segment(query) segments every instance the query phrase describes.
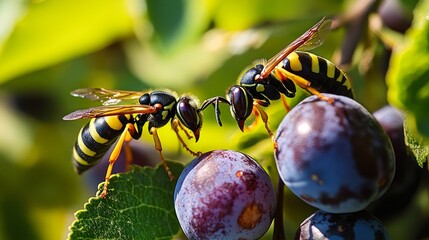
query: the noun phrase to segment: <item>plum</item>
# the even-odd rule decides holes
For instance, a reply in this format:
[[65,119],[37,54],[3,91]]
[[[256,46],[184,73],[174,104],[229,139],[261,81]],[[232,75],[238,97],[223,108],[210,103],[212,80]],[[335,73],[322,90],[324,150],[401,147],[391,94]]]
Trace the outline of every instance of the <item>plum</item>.
[[373,113],[374,117],[378,120],[387,133],[392,143],[396,161],[396,170],[394,178],[391,185],[386,193],[380,198],[371,204],[371,211],[379,218],[383,220],[392,217],[396,216],[401,213],[412,200],[418,189],[424,170],[418,166],[414,155],[408,148],[405,143],[404,130],[404,114],[392,106],[387,105],[379,109]]
[[275,151],[276,164],[281,178],[289,189],[300,198],[309,204],[324,211],[334,213],[344,213],[360,211],[382,195],[388,188],[392,181],[395,171],[395,160],[392,145],[385,131],[374,117],[362,106],[351,98],[330,94],[323,94],[335,100],[331,103],[316,96],[311,96],[305,99],[291,110],[285,117],[279,126],[276,137],[278,147]]
[[329,213],[319,210],[303,221],[300,226],[295,235],[295,240],[330,240],[334,239],[339,240],[343,239],[366,240],[384,240],[390,239],[387,231],[383,225],[378,219],[368,212],[364,211],[353,213],[335,214]]
[[174,193],[175,210],[180,224],[184,232],[189,239],[257,239],[267,231],[272,221],[276,206],[275,191],[268,175],[260,165],[250,157],[242,153],[229,150],[216,150],[204,154],[198,157],[186,166],[179,178]]

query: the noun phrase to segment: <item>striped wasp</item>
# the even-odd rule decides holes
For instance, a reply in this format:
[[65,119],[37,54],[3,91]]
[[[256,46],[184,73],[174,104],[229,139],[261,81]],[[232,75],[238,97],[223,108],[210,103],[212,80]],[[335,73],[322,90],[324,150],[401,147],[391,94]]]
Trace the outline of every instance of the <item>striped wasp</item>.
[[[112,90],[101,88],[84,88],[75,90],[71,93],[73,96],[102,102],[103,106],[94,107],[73,112],[65,116],[63,120],[73,120],[85,118],[91,119],[80,131],[73,149],[73,154],[72,161],[76,171],[80,174],[94,165],[103,157],[112,145],[115,145],[109,157],[109,165],[106,174],[104,187],[100,196],[105,197],[107,193],[107,188],[114,164],[118,158],[124,143],[127,162],[128,166],[132,159],[130,148],[128,144],[132,139],[139,139],[143,131],[143,126],[147,123],[148,127],[148,131],[153,137],[155,148],[159,153],[162,163],[170,178],[174,178],[163,156],[161,142],[156,129],[164,127],[169,121],[177,137],[184,148],[193,155],[197,156],[202,153],[191,151],[179,133],[180,129],[184,131],[189,139],[193,137],[185,130],[191,130],[196,141],[198,141],[202,124],[202,115],[198,109],[198,104],[196,98],[190,95],[184,95],[179,98],[176,93],[169,90],[160,90],[145,92],[134,91]],[[118,103],[131,100],[138,101],[133,104],[118,105]]]

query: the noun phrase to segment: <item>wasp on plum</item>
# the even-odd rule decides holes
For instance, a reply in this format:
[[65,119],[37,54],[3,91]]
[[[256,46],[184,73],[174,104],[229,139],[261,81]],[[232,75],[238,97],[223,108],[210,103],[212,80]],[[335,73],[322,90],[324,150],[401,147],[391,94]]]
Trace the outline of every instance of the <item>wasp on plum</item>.
[[[101,197],[105,197],[107,193],[107,188],[114,164],[118,158],[124,143],[127,165],[131,163],[132,158],[130,148],[128,144],[132,139],[139,139],[142,134],[144,125],[148,123],[148,131],[153,137],[155,148],[160,153],[160,158],[170,179],[174,178],[163,156],[161,142],[156,130],[170,122],[172,127],[183,147],[195,157],[202,153],[192,151],[179,134],[180,130],[184,131],[189,139],[193,137],[185,129],[191,130],[196,141],[198,141],[202,124],[202,115],[198,110],[198,104],[196,98],[190,95],[184,95],[179,98],[176,93],[168,90],[159,90],[146,92],[134,91],[112,90],[101,88],[85,88],[76,90],[70,93],[74,96],[102,102],[103,106],[94,107],[73,112],[65,116],[63,120],[73,120],[85,118],[91,119],[80,131],[73,149],[72,161],[76,171],[80,174],[94,165],[104,156],[110,147],[115,145],[109,157],[109,165],[106,172],[105,181]],[[116,105],[124,101],[134,101],[134,104]]]
[[268,116],[263,108],[270,106],[270,101],[281,99],[288,111],[289,109],[284,97],[292,98],[295,97],[296,89],[296,85],[312,94],[317,96],[329,102],[334,100],[321,94],[323,93],[330,93],[347,96],[353,98],[350,82],[344,72],[328,60],[319,56],[306,52],[301,52],[304,50],[310,50],[322,45],[327,35],[330,31],[332,21],[323,17],[321,20],[269,60],[257,60],[250,66],[244,69],[236,84],[228,88],[226,98],[218,96],[210,98],[204,101],[201,106],[200,111],[205,109],[210,105],[214,105],[216,119],[217,123],[221,126],[219,103],[225,103],[230,106],[231,114],[235,119],[241,131],[243,131],[246,119],[253,113],[256,117],[254,122],[249,126],[254,126],[259,115],[264,123],[265,128],[272,140],[276,149],[276,143],[273,134],[268,125]]
[[[101,197],[106,196],[109,181],[113,166],[125,142],[126,161],[128,165],[132,159],[128,143],[133,139],[140,139],[143,126],[148,122],[148,131],[153,137],[155,148],[159,153],[162,162],[169,176],[173,177],[163,157],[161,142],[157,133],[157,129],[164,126],[169,122],[182,145],[187,151],[196,156],[201,153],[190,150],[178,132],[184,130],[188,138],[192,138],[186,129],[192,130],[196,142],[198,141],[202,124],[202,111],[214,104],[216,121],[222,127],[219,106],[221,102],[229,105],[231,112],[242,132],[245,127],[245,122],[252,113],[256,116],[255,120],[250,126],[254,125],[259,115],[276,149],[276,144],[273,134],[268,125],[268,116],[264,109],[270,105],[271,101],[282,99],[284,104],[288,108],[285,97],[291,98],[295,97],[296,85],[325,100],[330,102],[334,100],[321,93],[332,93],[353,98],[350,82],[345,74],[336,66],[328,60],[310,53],[298,50],[308,50],[318,47],[324,42],[326,34],[330,31],[331,20],[324,18],[269,60],[258,60],[244,70],[239,78],[238,83],[228,88],[226,98],[219,96],[206,99],[199,108],[195,96],[185,95],[179,98],[173,91],[162,90],[143,92],[135,91],[112,90],[101,88],[90,88],[78,89],[72,92],[73,96],[103,102],[102,106],[76,111],[65,116],[64,120],[72,120],[86,118],[91,119],[80,131],[73,150],[73,162],[77,172],[81,173],[97,163],[113,144],[113,150],[109,157],[109,164],[106,174],[106,180]],[[125,101],[136,101],[138,103],[117,105]]]

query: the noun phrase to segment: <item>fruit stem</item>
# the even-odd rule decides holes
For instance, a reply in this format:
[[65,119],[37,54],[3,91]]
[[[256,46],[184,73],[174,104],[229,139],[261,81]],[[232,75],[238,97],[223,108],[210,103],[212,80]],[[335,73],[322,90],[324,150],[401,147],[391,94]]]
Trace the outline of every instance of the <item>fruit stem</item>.
[[285,237],[283,221],[283,204],[284,188],[284,184],[280,177],[279,176],[277,187],[277,205],[276,214],[274,219],[274,223],[273,240],[283,240],[287,239]]

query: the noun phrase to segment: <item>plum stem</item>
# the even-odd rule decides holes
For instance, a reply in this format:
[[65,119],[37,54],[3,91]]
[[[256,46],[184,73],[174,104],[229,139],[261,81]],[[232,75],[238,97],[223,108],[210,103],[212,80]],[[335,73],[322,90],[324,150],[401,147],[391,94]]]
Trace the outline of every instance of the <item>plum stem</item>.
[[279,176],[277,187],[277,205],[276,214],[274,220],[274,225],[273,238],[271,239],[281,240],[285,240],[286,238],[285,237],[283,221],[283,204],[284,188],[284,184],[280,177]]

